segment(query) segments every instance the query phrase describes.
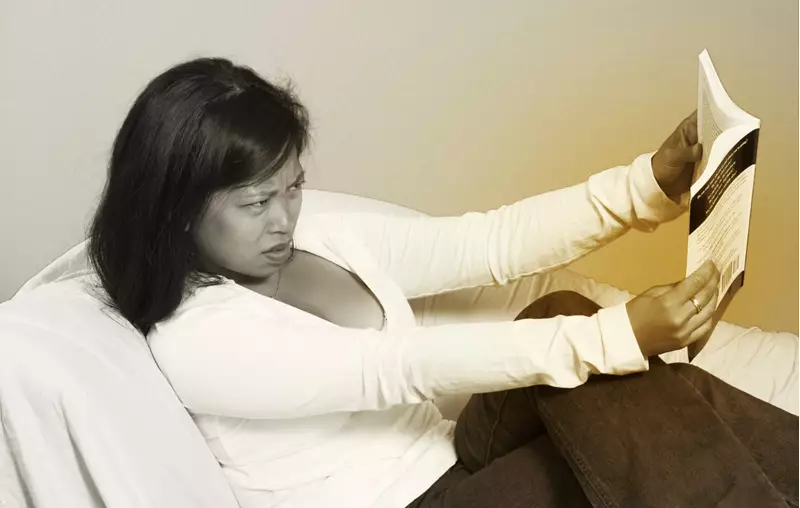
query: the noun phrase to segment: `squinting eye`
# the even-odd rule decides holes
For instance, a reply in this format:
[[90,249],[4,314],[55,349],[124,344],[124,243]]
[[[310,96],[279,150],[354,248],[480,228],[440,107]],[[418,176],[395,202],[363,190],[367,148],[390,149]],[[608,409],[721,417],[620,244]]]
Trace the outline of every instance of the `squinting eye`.
[[247,205],[251,207],[258,208],[262,207],[269,201],[267,198],[266,200],[262,200],[254,203],[252,203],[249,205]]
[[302,181],[298,182],[292,186],[292,189],[298,190],[302,189],[306,182],[305,181]]

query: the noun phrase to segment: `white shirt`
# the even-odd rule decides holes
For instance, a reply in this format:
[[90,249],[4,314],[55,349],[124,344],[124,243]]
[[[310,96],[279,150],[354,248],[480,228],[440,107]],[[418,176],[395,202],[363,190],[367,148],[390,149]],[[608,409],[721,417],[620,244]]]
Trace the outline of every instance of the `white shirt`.
[[148,338],[154,357],[207,440],[243,507],[404,507],[434,483],[456,460],[452,437],[455,423],[443,419],[431,400],[437,395],[494,391],[538,384],[567,388],[582,384],[590,374],[625,374],[648,369],[631,329],[624,304],[604,309],[592,317],[575,316],[501,323],[458,324],[417,327],[407,299],[466,287],[505,283],[515,278],[560,267],[613,240],[631,228],[650,232],[661,222],[675,218],[685,209],[665,196],[653,178],[649,154],[637,158],[632,165],[613,168],[591,176],[586,183],[528,198],[497,210],[454,217],[399,218],[367,214],[301,216],[295,234],[295,247],[322,257],[358,275],[380,301],[387,317],[384,330],[344,328],[230,282],[202,289],[186,299],[171,318],[157,325]]

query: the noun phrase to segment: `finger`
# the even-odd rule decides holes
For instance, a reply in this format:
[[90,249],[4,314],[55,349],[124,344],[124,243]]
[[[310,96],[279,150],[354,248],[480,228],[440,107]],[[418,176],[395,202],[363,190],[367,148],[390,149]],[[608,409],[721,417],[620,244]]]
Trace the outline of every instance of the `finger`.
[[688,145],[693,145],[697,144],[698,140],[697,125],[697,110],[694,110],[692,114],[687,117],[682,124],[682,131],[684,138]]
[[697,328],[692,331],[687,338],[686,342],[684,343],[684,347],[689,345],[708,336],[713,330],[714,326],[713,320],[709,319],[703,323]]
[[675,284],[666,284],[668,285],[653,286],[641,294],[652,297],[658,297],[666,293],[673,288]]
[[687,162],[695,162],[701,160],[703,152],[703,148],[701,144],[696,143],[691,146],[690,150],[689,159]]
[[695,145],[681,147],[672,149],[667,152],[670,166],[674,166],[678,167],[690,163],[696,162],[702,158],[702,145],[698,144],[693,144]]
[[711,319],[716,309],[717,301],[718,283],[709,282],[694,298],[697,300],[701,308],[700,313],[691,301],[687,301],[684,307],[681,309],[686,322],[688,322],[689,329],[693,329],[703,324],[706,320]]
[[695,296],[708,282],[713,277],[716,270],[712,262],[709,260],[687,277],[674,286],[675,287],[664,296],[669,298],[669,303],[675,304],[679,306],[688,301],[690,297]]
[[688,328],[690,335],[694,334],[698,334],[702,337],[705,333],[697,331],[701,329],[712,329],[717,325],[715,318],[717,315],[716,309],[717,305],[717,298],[715,296],[708,306],[703,309],[704,310],[688,323],[689,328]]
[[691,301],[688,302],[687,307],[690,314],[686,321],[690,330],[699,326],[709,319],[713,318],[718,304],[719,277],[719,273],[715,270],[714,276],[702,290],[695,297],[702,309],[697,313],[697,309]]

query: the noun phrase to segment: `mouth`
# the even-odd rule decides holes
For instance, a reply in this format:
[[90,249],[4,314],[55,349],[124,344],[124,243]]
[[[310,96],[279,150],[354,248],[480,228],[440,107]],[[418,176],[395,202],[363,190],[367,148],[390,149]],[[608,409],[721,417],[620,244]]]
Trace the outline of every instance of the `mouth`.
[[278,244],[263,252],[266,253],[270,253],[282,251],[288,248],[288,243],[284,243],[282,244]]
[[287,255],[290,249],[288,243],[276,245],[262,253],[269,258],[276,259],[282,258]]

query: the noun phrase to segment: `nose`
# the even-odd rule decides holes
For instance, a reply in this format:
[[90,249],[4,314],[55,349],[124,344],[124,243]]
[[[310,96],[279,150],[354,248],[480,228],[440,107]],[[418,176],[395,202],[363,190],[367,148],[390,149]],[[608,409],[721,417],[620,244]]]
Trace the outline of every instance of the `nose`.
[[276,196],[270,201],[272,201],[268,216],[268,220],[267,229],[269,233],[276,234],[286,234],[290,233],[289,228],[291,220],[291,216],[288,203],[285,197]]

